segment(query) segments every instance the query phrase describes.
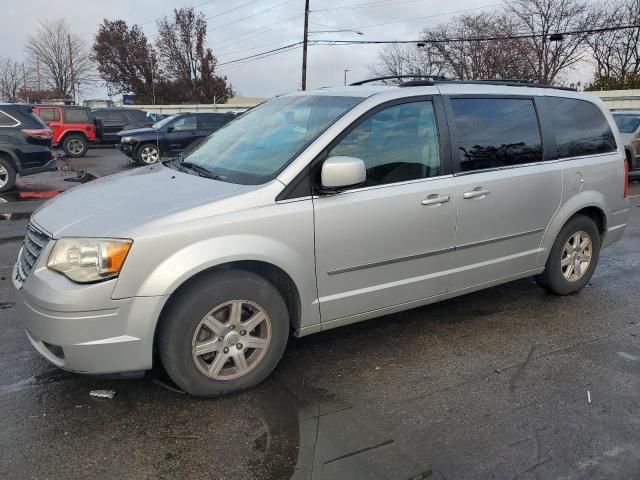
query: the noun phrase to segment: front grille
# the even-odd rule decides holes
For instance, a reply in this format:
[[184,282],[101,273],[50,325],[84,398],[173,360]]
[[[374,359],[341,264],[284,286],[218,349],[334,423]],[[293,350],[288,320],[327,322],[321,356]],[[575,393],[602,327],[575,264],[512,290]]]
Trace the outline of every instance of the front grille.
[[17,275],[20,282],[24,282],[32,270],[41,253],[42,250],[50,239],[49,236],[37,228],[32,224],[28,224],[27,231],[19,256],[17,264]]

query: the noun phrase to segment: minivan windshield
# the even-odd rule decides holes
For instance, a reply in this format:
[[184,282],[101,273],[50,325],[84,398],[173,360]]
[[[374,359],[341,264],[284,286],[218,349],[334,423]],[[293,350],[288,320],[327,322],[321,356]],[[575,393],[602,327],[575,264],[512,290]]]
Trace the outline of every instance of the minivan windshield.
[[613,116],[620,132],[623,133],[634,133],[640,124],[640,115],[634,114],[614,114]]
[[183,155],[183,163],[194,165],[210,173],[214,178],[232,183],[247,184],[262,184],[274,178],[301,150],[307,146],[340,117],[364,99],[360,97],[317,95],[279,97],[261,105],[238,117]]

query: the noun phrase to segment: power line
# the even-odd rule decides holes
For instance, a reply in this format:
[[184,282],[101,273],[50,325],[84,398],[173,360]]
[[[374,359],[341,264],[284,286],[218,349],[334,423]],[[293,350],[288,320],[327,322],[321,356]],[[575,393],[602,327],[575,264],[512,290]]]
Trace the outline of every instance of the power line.
[[[246,32],[241,34],[228,37],[219,41],[215,42],[218,46],[248,35],[250,36],[243,39],[243,42],[251,38],[254,38],[263,34],[281,24],[292,20],[303,15],[301,14],[297,14],[293,16],[274,23],[267,27],[260,27]],[[250,35],[255,32],[259,32],[254,35]]]
[[[207,0],[203,2],[190,7],[196,9],[213,2],[218,0]],[[165,16],[160,16],[151,20],[140,23],[139,25],[144,25],[155,22],[163,18]]]
[[[464,42],[485,41],[492,41],[522,39],[548,37],[550,33],[531,33],[529,34],[521,34],[504,36],[455,38],[431,39],[409,40],[342,40],[320,39],[315,40],[315,45],[353,45],[376,44],[419,44]],[[588,29],[559,32],[554,32],[553,35],[558,35],[562,36],[567,35],[590,34],[636,28],[640,28],[640,23],[635,25],[613,26]]]
[[232,64],[224,65],[223,69],[226,71],[230,69],[236,68],[249,63],[257,61],[274,56],[283,54],[289,52],[298,50],[302,48],[302,41],[300,44],[290,47],[268,54],[263,55],[259,57],[251,59],[240,59],[243,60]]
[[254,50],[266,47],[294,41],[295,39],[289,39],[287,40],[283,40],[276,42],[269,43],[243,49],[239,50],[230,51],[221,51],[223,52],[218,51],[216,56],[220,54],[224,56],[231,55],[238,53],[242,53],[242,52]]
[[427,0],[402,0],[398,1],[388,0],[381,0],[378,2],[369,2],[353,4],[345,5],[334,7],[312,10],[311,9],[312,13],[316,13],[328,11],[334,11],[348,9],[346,10],[351,10],[365,8],[371,8],[383,6],[408,4],[422,2]]
[[445,12],[418,17],[414,17],[397,20],[375,24],[353,27],[354,29],[359,30],[367,29],[382,26],[412,21],[438,17],[443,16],[460,13],[490,8],[495,7],[501,5],[496,3],[472,8],[458,10]]
[[231,12],[235,11],[249,5],[256,3],[262,0],[251,0],[251,1],[225,11],[218,13],[214,15],[207,16],[205,19],[207,20],[219,17]]
[[303,42],[299,42],[293,43],[285,46],[259,53],[245,57],[232,60],[218,64],[218,66],[222,66],[231,64],[259,57],[268,54],[281,51],[293,47],[297,46],[302,45]]
[[240,22],[253,17],[269,11],[273,10],[293,1],[295,0],[286,0],[269,8],[267,8],[259,11],[247,16],[228,23],[218,28],[213,30],[214,31],[223,29]]

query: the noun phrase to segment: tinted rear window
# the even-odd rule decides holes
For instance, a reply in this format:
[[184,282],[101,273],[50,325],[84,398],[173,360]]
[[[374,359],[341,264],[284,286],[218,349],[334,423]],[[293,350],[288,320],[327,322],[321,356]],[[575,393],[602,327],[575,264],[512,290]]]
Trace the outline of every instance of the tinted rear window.
[[59,117],[58,110],[54,108],[41,108],[38,113],[39,113],[40,118],[46,122],[47,121],[58,121]]
[[149,120],[147,117],[145,112],[140,110],[128,110],[124,113],[132,120],[130,121],[141,122],[145,122]]
[[509,166],[542,161],[542,142],[535,108],[532,99],[485,98],[460,98],[450,100],[453,111],[461,172]]
[[232,115],[216,114],[209,115],[199,115],[200,128],[207,129],[212,129],[219,128],[227,123],[234,118]]
[[64,110],[65,121],[69,123],[89,123],[91,122],[88,110],[79,108],[69,109],[68,108]]
[[606,118],[597,106],[587,101],[582,100],[565,98],[547,97],[546,102],[547,108],[550,114],[556,139],[556,158],[561,158],[608,153],[616,150],[616,145],[614,135]]
[[0,127],[7,127],[16,126],[18,123],[15,119],[1,111],[0,112]]

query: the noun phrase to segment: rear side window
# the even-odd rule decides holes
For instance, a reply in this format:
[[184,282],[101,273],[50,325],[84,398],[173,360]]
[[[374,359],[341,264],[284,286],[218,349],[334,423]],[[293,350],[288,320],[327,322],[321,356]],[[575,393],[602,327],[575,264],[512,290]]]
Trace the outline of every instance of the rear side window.
[[107,119],[112,122],[122,124],[127,124],[129,121],[124,112],[118,111],[112,111],[107,113]]
[[216,114],[211,115],[200,115],[199,118],[200,128],[207,129],[214,129],[219,128],[225,124],[229,120],[225,120],[225,116]]
[[57,109],[53,108],[43,108],[39,109],[39,115],[42,120],[46,122],[49,121],[59,121],[59,114]]
[[517,165],[542,161],[542,142],[535,108],[532,99],[482,98],[458,98],[451,100],[457,139],[459,163],[461,171],[471,171]]
[[144,112],[140,110],[127,110],[126,112],[122,112],[133,122],[144,122],[148,121],[148,119],[145,112]]
[[65,121],[69,123],[90,123],[89,112],[84,109],[76,108],[74,109],[65,109],[64,116],[65,114]]
[[0,112],[0,127],[11,127],[16,126],[20,123],[19,122],[10,116],[1,111]]
[[587,101],[582,100],[565,98],[546,97],[547,110],[550,114],[556,139],[556,158],[561,158],[608,153],[616,150],[615,138],[608,121],[597,106]]

